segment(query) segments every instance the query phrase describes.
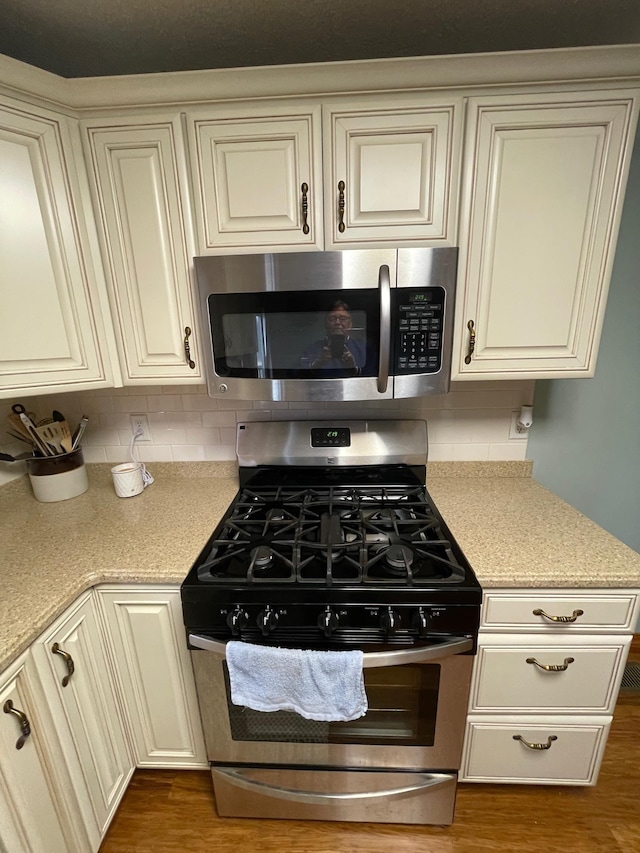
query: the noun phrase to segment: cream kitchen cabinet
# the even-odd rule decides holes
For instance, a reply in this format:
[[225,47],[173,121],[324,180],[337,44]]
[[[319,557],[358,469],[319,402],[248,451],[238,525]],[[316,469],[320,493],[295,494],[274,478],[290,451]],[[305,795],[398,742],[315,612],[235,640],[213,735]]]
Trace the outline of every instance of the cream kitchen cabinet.
[[203,378],[190,270],[195,248],[187,187],[186,165],[181,122],[176,114],[148,116],[137,120],[122,117],[85,120],[82,125],[86,156],[93,178],[91,185],[97,220],[101,225],[100,234],[124,383],[128,384],[160,382],[164,384],[202,382]]
[[463,106],[462,98],[401,94],[323,103],[277,104],[267,111],[251,107],[233,111],[222,109],[187,113],[199,249],[202,254],[238,251],[361,248],[390,245],[455,245],[459,167]]
[[110,637],[110,650],[124,702],[123,713],[133,740],[137,767],[208,767],[191,664],[182,618],[179,588],[128,586],[98,587],[97,592]]
[[0,722],[0,849],[5,853],[85,853],[90,848],[76,821],[72,819],[76,806],[69,788],[69,780],[60,746],[41,712],[45,698],[38,694],[28,650],[3,675],[0,684],[0,707],[2,711]]
[[638,111],[638,90],[582,91],[533,95],[501,95],[469,99],[463,166],[466,176],[461,205],[459,279],[452,378],[485,380],[503,377],[533,379],[555,376],[582,377],[593,376]]
[[463,113],[463,98],[405,95],[396,95],[388,99],[323,105],[323,114],[325,193],[325,248],[331,249],[394,245],[456,245],[458,183]]
[[108,387],[119,383],[113,337],[93,227],[86,201],[82,157],[78,150],[75,125],[64,115],[4,97],[0,103],[0,355],[0,397]]
[[81,596],[32,646],[32,653],[58,736],[63,747],[78,805],[92,850],[97,850],[134,770],[134,763],[129,746],[105,648],[104,638],[92,591]]
[[322,214],[322,164],[320,106],[281,103],[267,110],[254,106],[241,109],[209,108],[187,114],[187,120],[199,254],[208,254],[268,250],[279,251],[323,248]]
[[576,719],[569,717],[540,717],[524,719],[518,716],[484,717],[475,714],[469,721],[466,737],[463,770],[459,781],[470,782],[582,786],[595,785],[598,776],[611,723],[611,717],[587,717]]
[[487,590],[483,602],[478,651],[474,667],[460,780],[468,782],[495,782],[541,784],[594,785],[597,780],[632,635],[638,618],[640,597],[637,591],[589,590]]

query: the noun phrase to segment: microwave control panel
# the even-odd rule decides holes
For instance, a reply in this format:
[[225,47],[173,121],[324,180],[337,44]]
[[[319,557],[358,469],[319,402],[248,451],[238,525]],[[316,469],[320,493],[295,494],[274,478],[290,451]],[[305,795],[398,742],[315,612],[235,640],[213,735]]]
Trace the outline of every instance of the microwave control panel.
[[437,373],[442,367],[445,289],[438,286],[420,288],[400,288],[392,291],[392,315],[394,322],[392,331],[393,347],[393,365],[392,372],[397,375]]

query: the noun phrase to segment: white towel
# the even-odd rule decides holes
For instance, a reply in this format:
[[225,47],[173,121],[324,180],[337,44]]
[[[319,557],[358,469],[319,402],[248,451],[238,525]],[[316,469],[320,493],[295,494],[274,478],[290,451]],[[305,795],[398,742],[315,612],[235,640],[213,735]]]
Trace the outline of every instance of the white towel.
[[256,710],[269,712],[279,710],[294,711],[306,719],[324,721],[347,721],[359,718],[365,714],[368,706],[363,677],[363,652],[359,650],[347,651],[325,651],[290,649],[231,641],[226,645],[226,657],[230,680],[232,703]]

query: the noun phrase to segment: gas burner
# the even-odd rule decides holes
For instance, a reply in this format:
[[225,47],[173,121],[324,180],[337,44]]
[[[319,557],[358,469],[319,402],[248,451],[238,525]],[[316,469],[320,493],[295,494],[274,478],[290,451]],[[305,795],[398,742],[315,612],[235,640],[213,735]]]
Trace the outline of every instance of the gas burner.
[[273,559],[273,553],[270,548],[264,545],[253,548],[250,552],[251,564],[257,571],[266,569],[271,563]]
[[364,520],[382,529],[387,530],[396,528],[398,522],[406,521],[415,517],[409,509],[402,506],[385,506],[372,512],[366,506],[363,510],[363,516]]
[[285,520],[286,514],[283,508],[278,506],[274,506],[267,510],[265,514],[267,522],[276,522]]
[[411,549],[405,545],[399,544],[393,544],[385,551],[385,557],[391,573],[397,576],[406,576],[407,570],[412,564],[414,560],[414,555]]

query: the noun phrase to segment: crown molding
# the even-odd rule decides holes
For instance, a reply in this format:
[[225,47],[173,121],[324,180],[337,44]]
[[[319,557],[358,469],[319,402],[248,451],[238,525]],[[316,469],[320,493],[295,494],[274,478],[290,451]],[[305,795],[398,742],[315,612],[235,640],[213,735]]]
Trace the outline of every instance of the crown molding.
[[194,71],[87,78],[64,78],[0,54],[0,84],[3,90],[12,94],[42,98],[52,104],[77,110],[208,102],[392,91],[428,90],[538,84],[590,82],[628,82],[637,84],[640,79],[640,44],[561,49],[421,57]]
[[63,107],[68,105],[70,96],[67,92],[67,80],[57,75],[7,56],[0,54],[0,87],[3,92],[19,98],[27,96],[30,101],[35,97],[43,100],[52,105]]

